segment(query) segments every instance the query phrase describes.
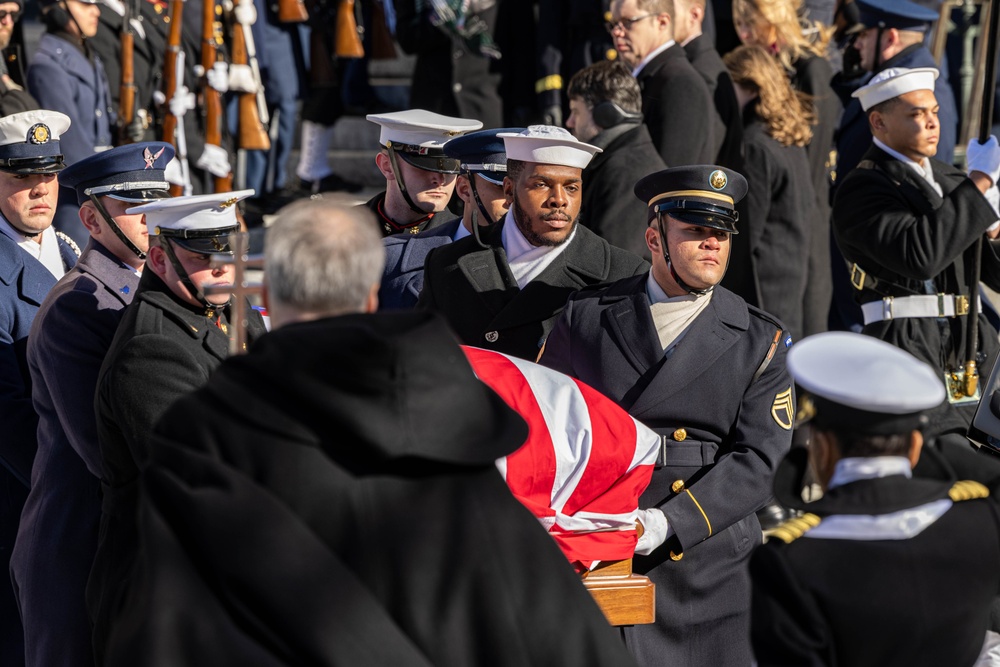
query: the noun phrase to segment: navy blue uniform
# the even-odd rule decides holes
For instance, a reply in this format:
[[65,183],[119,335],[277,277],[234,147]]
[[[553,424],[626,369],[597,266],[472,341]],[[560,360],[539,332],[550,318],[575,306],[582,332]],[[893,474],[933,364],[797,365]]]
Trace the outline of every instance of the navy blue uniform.
[[416,306],[424,281],[424,264],[426,256],[433,249],[451,242],[462,220],[457,218],[449,222],[414,235],[406,233],[389,236],[382,239],[386,252],[386,262],[378,295],[380,310],[410,309]]

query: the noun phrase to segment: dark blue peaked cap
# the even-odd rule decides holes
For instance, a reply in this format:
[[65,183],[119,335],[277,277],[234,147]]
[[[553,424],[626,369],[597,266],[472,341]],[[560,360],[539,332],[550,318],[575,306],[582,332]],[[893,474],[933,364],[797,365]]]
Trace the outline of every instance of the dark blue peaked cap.
[[502,133],[521,133],[526,128],[501,128],[473,132],[454,138],[444,144],[443,149],[447,156],[459,160],[462,169],[478,175],[496,184],[502,183],[506,170],[507,159],[504,139],[497,136]]
[[746,179],[740,173],[715,165],[690,165],[658,171],[639,180],[634,187],[634,195],[648,205],[648,219],[652,219],[661,214],[689,223],[717,229],[735,234],[738,215],[734,206],[747,194],[748,186]]
[[166,180],[164,172],[167,164],[174,156],[175,151],[170,144],[162,142],[144,142],[116,147],[90,156],[64,169],[59,176],[60,185],[75,189],[80,205],[88,200],[90,194],[105,195],[127,202],[142,203],[169,196],[169,184]]
[[938,12],[908,0],[855,0],[860,14],[860,23],[870,28],[879,27],[920,32],[926,32],[934,22],[940,18]]

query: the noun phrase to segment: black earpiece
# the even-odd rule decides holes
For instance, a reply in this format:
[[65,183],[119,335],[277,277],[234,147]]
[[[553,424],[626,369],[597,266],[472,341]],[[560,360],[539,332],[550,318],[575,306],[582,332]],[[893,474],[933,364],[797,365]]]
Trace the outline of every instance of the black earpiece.
[[604,101],[594,106],[592,113],[593,121],[604,130],[622,124],[638,124],[642,122],[643,118],[642,113],[627,112],[613,102],[609,101]]
[[72,17],[61,2],[52,6],[44,13],[43,18],[48,25],[58,30],[65,30],[72,19]]

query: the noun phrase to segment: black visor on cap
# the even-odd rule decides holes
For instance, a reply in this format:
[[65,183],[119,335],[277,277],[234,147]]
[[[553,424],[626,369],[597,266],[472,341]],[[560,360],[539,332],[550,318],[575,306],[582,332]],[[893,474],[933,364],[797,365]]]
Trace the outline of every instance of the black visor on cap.
[[103,196],[129,203],[143,203],[170,197],[169,190],[155,189],[141,189],[137,190],[130,190],[124,191],[103,193]]
[[158,229],[159,236],[169,240],[184,249],[200,254],[232,253],[229,241],[230,234],[240,231],[238,226],[229,228],[199,231],[195,230],[182,230]]
[[458,159],[451,158],[441,155],[420,155],[401,151],[397,151],[397,155],[402,159],[413,166],[426,171],[451,174],[458,174],[460,171],[460,163]]
[[654,213],[668,215],[683,222],[719,230],[734,234],[739,234],[735,224],[738,220],[738,212],[735,210],[699,201],[687,200],[675,200],[654,205]]
[[62,154],[48,156],[17,158],[11,158],[4,160],[0,160],[0,170],[10,173],[19,174],[52,174],[57,173],[66,167]]

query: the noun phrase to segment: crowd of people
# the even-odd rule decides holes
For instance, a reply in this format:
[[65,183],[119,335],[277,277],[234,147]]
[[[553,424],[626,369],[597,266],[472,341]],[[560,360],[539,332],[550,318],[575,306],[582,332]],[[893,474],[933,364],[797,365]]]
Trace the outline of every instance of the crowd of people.
[[[926,45],[939,13],[908,0],[855,0],[834,8],[792,0],[433,1],[199,2],[45,0],[39,5],[46,32],[26,67],[11,39],[23,5],[0,2],[0,216],[0,542],[11,576],[0,589],[0,665],[732,665],[1000,665],[1000,576],[988,565],[1000,559],[1000,436],[978,414],[1000,420],[1000,381],[990,377],[1000,347],[999,316],[979,285],[1000,290],[1000,142],[972,140],[956,154],[959,120],[952,90]],[[333,123],[360,112],[379,130],[373,161],[386,187],[352,207],[330,192],[359,190],[329,167]],[[621,562],[654,584],[649,621],[613,628],[581,581]],[[409,109],[385,109],[364,74],[368,61],[399,49],[416,55]],[[272,211],[264,241],[262,305],[250,307],[236,237],[258,222],[248,211]],[[297,132],[303,149],[297,166],[288,163]],[[237,161],[247,188],[231,188]]]

